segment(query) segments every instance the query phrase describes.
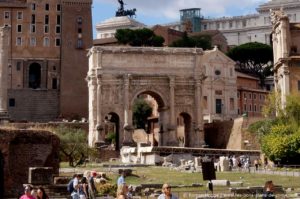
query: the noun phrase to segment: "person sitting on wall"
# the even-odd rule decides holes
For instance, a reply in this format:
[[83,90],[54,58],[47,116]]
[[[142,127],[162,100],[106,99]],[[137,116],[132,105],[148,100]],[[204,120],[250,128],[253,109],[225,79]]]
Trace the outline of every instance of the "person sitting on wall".
[[163,194],[159,195],[158,199],[178,199],[176,196],[171,193],[171,186],[167,184],[163,184],[162,189],[162,193]]
[[262,198],[265,199],[275,199],[274,190],[274,185],[272,181],[267,181],[265,184],[263,196]]
[[26,185],[24,188],[24,195],[21,196],[20,199],[35,199],[35,197],[31,195],[32,187],[30,185]]

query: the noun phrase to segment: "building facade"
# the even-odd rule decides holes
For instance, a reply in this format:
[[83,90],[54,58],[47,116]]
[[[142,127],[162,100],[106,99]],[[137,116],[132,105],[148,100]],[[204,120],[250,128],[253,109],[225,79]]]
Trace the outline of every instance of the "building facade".
[[267,98],[269,91],[260,88],[259,83],[259,78],[254,77],[240,72],[236,72],[237,76],[237,89],[238,111],[238,115],[242,115],[250,117],[259,117],[263,116],[262,113],[263,107]]
[[146,27],[146,25],[137,21],[132,18],[128,16],[120,16],[116,17],[113,17],[106,20],[97,24],[96,27],[96,31],[97,33],[96,38],[98,39],[113,38],[117,29],[135,29],[142,28]]
[[[270,18],[270,9],[275,10],[283,9],[289,18],[291,22],[300,22],[300,1],[296,0],[270,0],[270,1],[261,5],[257,9],[258,13],[249,15],[241,16],[226,17],[216,18],[207,18],[205,17],[199,21],[201,21],[201,30],[217,30],[221,31],[226,38],[229,46],[233,47],[239,45],[250,42],[258,42],[267,44],[271,44],[271,38],[272,26]],[[168,24],[165,25],[171,28],[178,30],[182,30],[187,29],[179,22],[176,23]]]
[[275,92],[280,93],[281,99],[281,103],[283,109],[286,104],[286,97],[291,94],[299,94],[300,90],[300,33],[300,23],[290,23],[288,15],[282,10],[277,11],[272,11],[271,16],[273,27],[273,33],[272,31],[273,39],[274,67]]
[[86,49],[92,46],[91,0],[50,0],[46,1],[30,0],[2,0],[0,3],[0,26],[10,26],[9,43],[8,66],[8,95],[7,100],[10,119],[17,121],[21,120],[42,121],[52,120],[59,117],[74,118],[87,117],[87,105],[88,99],[85,78],[86,71],[88,70],[88,60],[86,56]]

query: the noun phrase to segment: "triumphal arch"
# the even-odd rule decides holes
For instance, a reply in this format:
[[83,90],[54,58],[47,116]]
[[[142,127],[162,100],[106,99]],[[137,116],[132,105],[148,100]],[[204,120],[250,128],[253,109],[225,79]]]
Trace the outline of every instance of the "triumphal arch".
[[178,116],[182,115],[189,124],[186,129],[185,138],[185,147],[201,147],[204,143],[203,120],[203,115],[201,106],[202,92],[202,87],[205,76],[205,68],[201,60],[204,53],[202,49],[196,48],[164,48],[142,47],[93,47],[89,52],[89,69],[87,77],[89,92],[89,145],[92,146],[103,143],[105,138],[104,129],[108,115],[116,124],[117,134],[117,144],[119,147],[133,144],[132,136],[134,128],[132,118],[132,109],[134,101],[139,95],[146,94],[152,96],[156,101],[158,105],[159,118],[158,119],[159,127],[158,146],[179,146],[179,141],[177,136],[176,138],[177,120]]

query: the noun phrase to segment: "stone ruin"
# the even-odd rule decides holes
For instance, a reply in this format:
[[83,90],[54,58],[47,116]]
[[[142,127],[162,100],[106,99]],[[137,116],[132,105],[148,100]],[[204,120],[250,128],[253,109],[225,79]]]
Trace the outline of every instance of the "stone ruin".
[[59,146],[60,142],[58,137],[53,133],[46,131],[20,130],[12,130],[0,129],[0,198],[7,197],[17,197],[23,194],[23,184],[40,184],[51,183],[53,180],[53,175],[59,174]]

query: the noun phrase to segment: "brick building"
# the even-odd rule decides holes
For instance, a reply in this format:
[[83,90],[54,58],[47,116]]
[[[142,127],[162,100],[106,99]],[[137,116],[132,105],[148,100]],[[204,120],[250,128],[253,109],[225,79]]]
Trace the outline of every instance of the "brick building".
[[263,106],[265,103],[266,98],[269,93],[269,91],[264,90],[259,87],[259,79],[255,77],[254,77],[240,72],[236,72],[237,74],[237,87],[238,109],[238,115],[247,114],[249,118],[250,117],[258,117],[262,116],[262,110]]
[[52,120],[60,116],[70,118],[74,118],[87,117],[87,109],[88,99],[85,78],[88,67],[88,60],[86,56],[86,49],[92,47],[92,31],[91,8],[92,0],[16,0],[0,0],[0,26],[10,26],[9,38],[10,38],[8,51],[6,59],[8,60],[8,114],[12,120],[20,120],[43,121]]

